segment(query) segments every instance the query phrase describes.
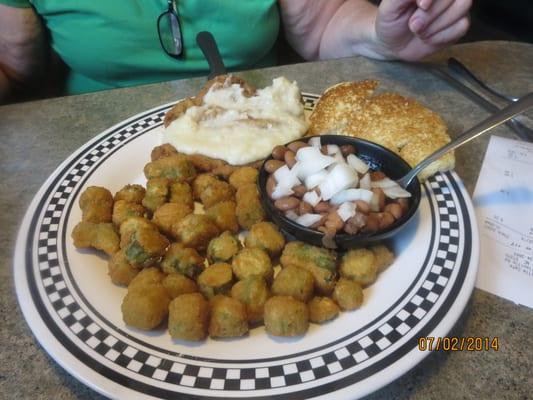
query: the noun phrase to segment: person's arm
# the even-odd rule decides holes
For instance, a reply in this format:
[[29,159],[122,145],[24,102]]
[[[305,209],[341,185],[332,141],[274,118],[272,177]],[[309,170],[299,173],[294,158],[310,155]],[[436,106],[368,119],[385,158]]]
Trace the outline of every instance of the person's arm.
[[289,42],[305,59],[320,59],[344,57],[357,54],[380,59],[393,59],[416,60],[424,57],[452,43],[465,34],[469,26],[468,12],[472,0],[382,0],[379,8],[364,0],[279,0],[285,32]]
[[26,90],[36,83],[43,74],[46,61],[46,45],[43,27],[33,8],[16,8],[0,4],[0,104],[5,101],[9,96],[16,95],[18,91]]

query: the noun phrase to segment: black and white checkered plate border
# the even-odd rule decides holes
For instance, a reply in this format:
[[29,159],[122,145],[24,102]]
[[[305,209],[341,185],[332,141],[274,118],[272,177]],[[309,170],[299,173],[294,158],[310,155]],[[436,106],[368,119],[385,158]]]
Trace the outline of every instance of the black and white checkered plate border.
[[[351,398],[372,391],[364,384],[375,379],[381,380],[376,388],[390,381],[413,366],[423,355],[413,355],[417,339],[451,327],[470,295],[477,266],[477,236],[470,203],[458,177],[453,172],[435,175],[424,187],[432,218],[431,245],[417,276],[403,296],[385,312],[363,327],[316,349],[275,358],[249,359],[239,362],[175,353],[135,339],[109,322],[85,300],[72,276],[66,255],[65,244],[70,234],[64,229],[74,202],[84,183],[103,161],[128,142],[162,124],[168,105],[135,117],[105,132],[86,145],[64,163],[45,184],[34,200],[19,234],[15,262],[17,293],[26,318],[40,342],[68,370],[82,380],[107,395],[116,396],[113,385],[120,385],[122,390],[149,397],[172,398],[185,394],[190,398],[308,398],[327,394],[336,390]],[[312,109],[318,96],[304,95],[306,109]],[[382,372],[394,366],[402,366],[408,357],[412,359],[408,366],[395,372]]]

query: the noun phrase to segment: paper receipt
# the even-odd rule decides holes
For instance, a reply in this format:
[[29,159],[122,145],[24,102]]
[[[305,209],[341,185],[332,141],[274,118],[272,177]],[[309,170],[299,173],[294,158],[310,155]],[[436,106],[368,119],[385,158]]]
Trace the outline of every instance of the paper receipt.
[[476,186],[473,199],[480,236],[480,262],[476,285],[479,288],[526,306],[533,308],[533,144],[499,137],[492,135]]

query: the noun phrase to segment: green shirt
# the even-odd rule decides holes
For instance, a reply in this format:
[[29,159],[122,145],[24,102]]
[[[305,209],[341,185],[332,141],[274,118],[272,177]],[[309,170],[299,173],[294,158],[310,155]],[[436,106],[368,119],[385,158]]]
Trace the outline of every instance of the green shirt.
[[67,91],[72,94],[110,88],[130,86],[154,82],[171,80],[207,74],[209,68],[201,51],[196,44],[196,33],[205,30],[210,31],[216,40],[227,69],[241,69],[274,64],[273,48],[279,29],[279,16],[276,0],[176,0],[182,28],[184,55],[183,59],[176,60],[165,53],[160,45],[156,22],[159,15],[167,9],[167,0],[0,0],[0,3],[17,7],[29,7],[31,3],[44,22],[49,32],[52,47],[71,69],[67,84]]

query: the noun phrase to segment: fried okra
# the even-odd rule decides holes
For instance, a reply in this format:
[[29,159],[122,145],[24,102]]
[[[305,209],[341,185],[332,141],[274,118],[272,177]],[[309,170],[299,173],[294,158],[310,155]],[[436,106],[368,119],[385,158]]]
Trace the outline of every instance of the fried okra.
[[207,208],[211,207],[217,203],[224,201],[230,201],[234,199],[235,194],[235,190],[231,185],[226,182],[217,179],[211,181],[206,185],[203,188],[199,195],[201,203]]
[[147,186],[145,195],[142,201],[142,205],[148,209],[153,212],[162,205],[167,202],[170,194],[170,188],[171,180],[164,178],[154,178],[147,181]]
[[197,214],[189,214],[176,224],[175,232],[178,239],[187,247],[192,247],[198,250],[205,250],[210,240],[215,237],[221,232],[212,219],[205,215]]
[[152,267],[143,269],[133,278],[128,286],[128,292],[123,300],[121,308],[124,321],[127,325],[141,329],[147,330],[155,328],[165,319],[168,313],[168,307],[170,300],[165,289],[161,283],[165,275],[157,268]]
[[186,247],[181,243],[172,243],[169,247],[161,263],[162,270],[168,274],[175,273],[179,273],[193,279],[204,270],[204,258],[198,253],[196,249]]
[[114,202],[113,208],[112,221],[115,225],[120,226],[122,222],[129,218],[134,217],[144,217],[146,212],[145,208],[141,204],[125,201],[127,200],[118,200]]
[[177,154],[179,155],[171,155],[160,158],[145,165],[144,169],[144,173],[147,179],[160,178],[165,178],[174,181],[180,181],[191,182],[196,176],[196,172],[194,167],[184,156]]
[[190,293],[180,295],[170,302],[169,309],[169,314],[168,327],[171,338],[184,340],[199,341],[206,338],[209,324],[210,309],[208,301],[199,293]]
[[209,243],[207,250],[207,256],[210,262],[231,262],[232,258],[236,255],[240,247],[238,239],[229,231],[225,231],[219,236],[212,239]]
[[108,262],[108,273],[113,283],[124,286],[128,286],[135,276],[139,273],[140,269],[134,267],[130,264],[126,258],[123,250],[121,250],[112,255]]
[[111,223],[95,223],[82,221],[75,226],[71,234],[74,246],[78,248],[94,248],[103,251],[108,255],[112,255],[118,251],[120,239],[115,226]]
[[337,274],[336,269],[336,254],[329,250],[297,241],[287,243],[283,251],[280,260],[282,267],[295,266],[307,270],[313,275],[316,289],[322,294],[329,294],[334,289]]
[[277,336],[293,336],[302,335],[307,331],[309,324],[309,311],[306,304],[289,296],[273,296],[266,301],[264,309],[264,318],[265,328],[268,333]]
[[333,319],[337,317],[340,311],[338,306],[333,300],[328,297],[315,297],[308,303],[309,313],[309,319],[311,322],[320,324]]
[[110,191],[105,188],[96,186],[90,186],[81,194],[79,203],[82,213],[82,221],[87,222],[98,223],[111,222],[112,220],[113,204],[113,197]]
[[178,155],[178,152],[176,148],[170,144],[166,143],[161,145],[154,147],[151,153],[151,161],[155,161],[162,158],[175,155]]
[[273,295],[278,295],[291,296],[296,299],[306,303],[310,299],[313,294],[314,284],[314,279],[311,273],[304,269],[292,266],[289,266],[282,269],[276,276],[271,288]]
[[162,280],[162,284],[167,291],[168,296],[173,299],[183,294],[190,293],[198,292],[197,286],[195,282],[184,275],[177,273],[170,273]]
[[197,176],[192,183],[192,191],[194,200],[200,201],[201,199],[200,195],[209,185],[219,181],[217,177],[210,173],[202,173]]
[[211,207],[205,209],[205,215],[212,219],[221,231],[229,231],[236,234],[239,230],[239,226],[236,214],[236,203],[233,201],[223,201],[218,203],[217,203]]
[[188,206],[192,209],[194,209],[194,203],[191,186],[186,182],[173,182],[170,186],[170,193],[169,202],[183,204]]
[[238,279],[243,279],[250,276],[255,275],[262,277],[266,282],[271,282],[274,274],[272,263],[267,253],[263,250],[256,248],[242,248],[233,259],[232,264],[232,268],[234,273]]
[[226,263],[216,263],[206,268],[198,277],[197,280],[198,287],[201,293],[209,300],[218,294],[228,294],[230,291],[233,284],[233,275],[231,266]]
[[120,244],[125,254],[127,260],[135,267],[146,267],[158,262],[160,258],[164,255],[169,243],[168,239],[158,231],[157,227],[149,221],[142,218],[134,217],[128,219],[122,223],[120,228],[121,240]]
[[114,199],[115,202],[121,200],[123,200],[129,203],[141,204],[146,192],[145,188],[141,185],[137,184],[128,184],[121,189],[115,194]]
[[229,177],[229,183],[236,189],[243,185],[251,183],[256,184],[259,172],[254,168],[249,166],[245,166],[236,169]]
[[235,298],[245,305],[248,322],[251,324],[257,324],[263,322],[264,306],[269,296],[269,291],[265,281],[261,276],[253,275],[237,282],[231,289],[231,297]]
[[145,330],[153,329],[161,324],[168,314],[168,308],[170,300],[164,287],[159,283],[136,288],[134,289],[129,289],[123,300],[121,307],[124,322],[128,325],[137,328]]
[[362,248],[350,250],[343,255],[340,266],[340,272],[341,276],[352,280],[364,287],[374,282],[376,278],[377,270],[377,265],[374,253],[368,249]]
[[237,337],[242,336],[248,332],[247,316],[245,306],[239,301],[230,297],[222,295],[218,295],[210,300],[211,312],[208,330],[210,337],[217,338]]
[[254,224],[265,220],[266,216],[261,204],[258,190],[256,184],[248,183],[250,184],[245,184],[239,187],[236,193],[235,200],[236,198],[236,213],[239,225],[244,229],[250,229]]
[[180,203],[165,203],[156,209],[151,220],[160,230],[160,231],[173,238],[178,239],[177,224],[187,216],[193,212],[193,208],[186,204]]
[[384,270],[393,263],[394,259],[394,254],[384,245],[378,245],[370,246],[370,250],[373,252],[376,259],[377,270],[378,274]]
[[333,300],[344,310],[353,310],[361,306],[363,301],[363,294],[362,287],[356,282],[346,278],[341,277],[336,284],[332,296]]
[[245,239],[245,245],[248,247],[259,248],[266,251],[272,257],[279,256],[285,245],[285,239],[275,224],[264,221],[255,224],[251,227],[249,233]]

